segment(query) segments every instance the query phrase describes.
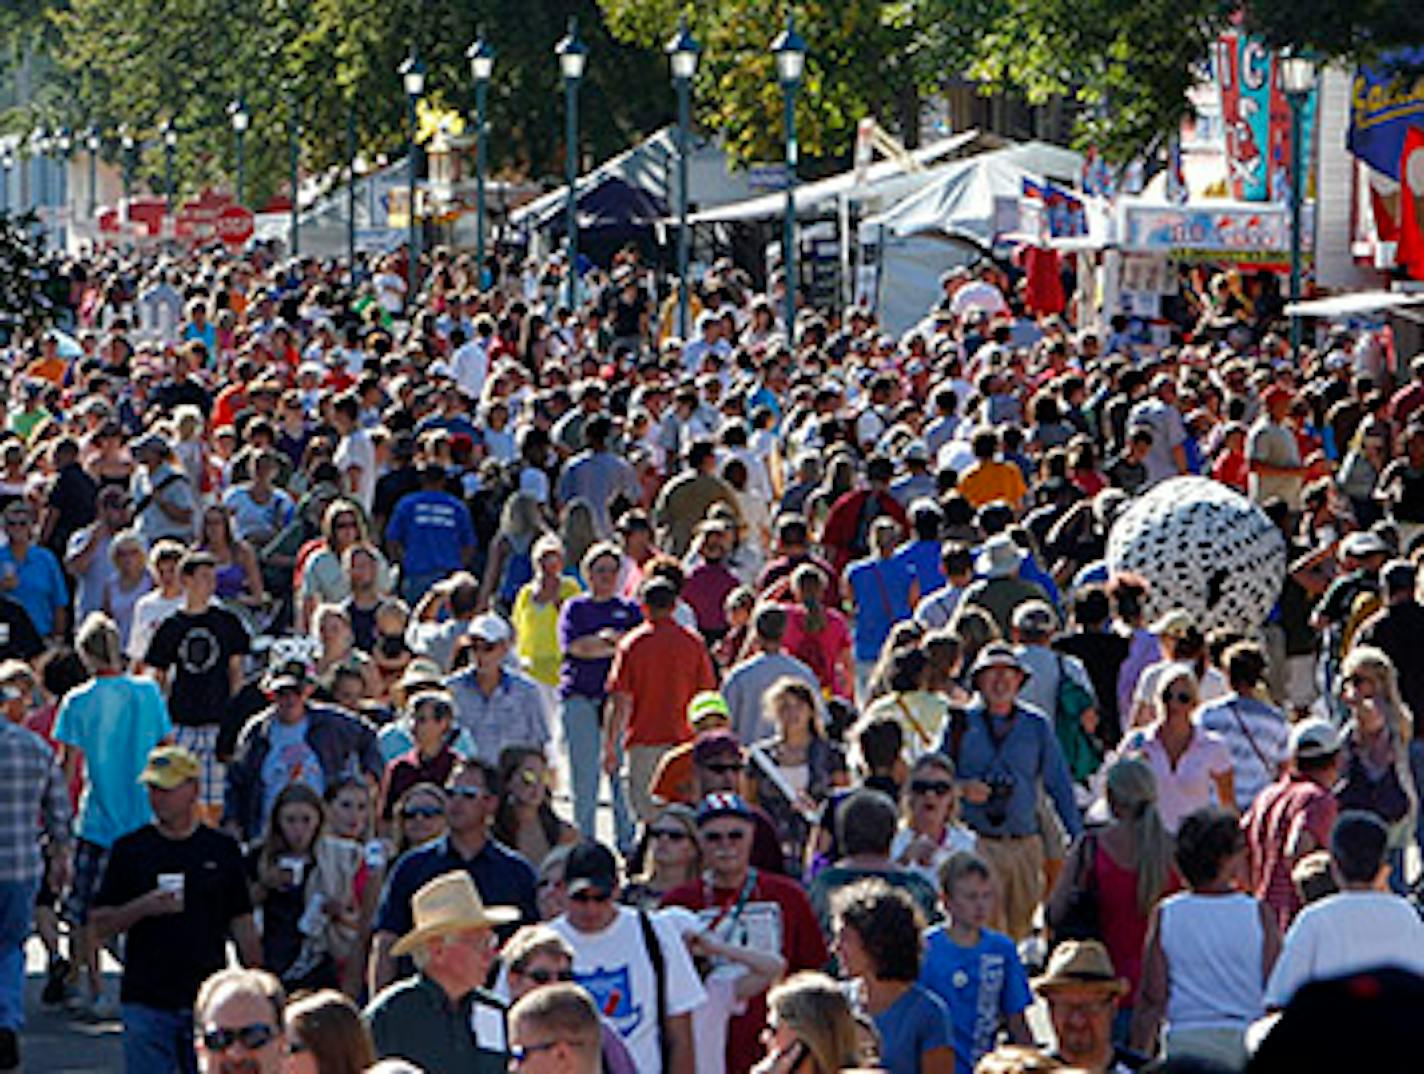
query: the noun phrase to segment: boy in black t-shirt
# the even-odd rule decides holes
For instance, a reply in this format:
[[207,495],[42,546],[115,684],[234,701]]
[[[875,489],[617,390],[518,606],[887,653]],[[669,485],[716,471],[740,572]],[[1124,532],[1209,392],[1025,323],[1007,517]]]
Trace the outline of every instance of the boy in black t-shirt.
[[233,838],[198,822],[200,760],[181,746],[164,745],[153,750],[139,779],[146,785],[156,821],[116,841],[91,911],[90,923],[100,939],[127,932],[127,951],[121,984],[125,1069],[130,1074],[194,1070],[192,1007],[203,979],[226,965],[226,942],[231,936],[245,965],[260,965],[261,951],[238,844]]

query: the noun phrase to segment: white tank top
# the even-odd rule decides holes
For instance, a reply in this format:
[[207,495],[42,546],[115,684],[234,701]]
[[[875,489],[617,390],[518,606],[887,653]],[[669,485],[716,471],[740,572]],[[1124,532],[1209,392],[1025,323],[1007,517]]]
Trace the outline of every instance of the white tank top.
[[1180,893],[1163,900],[1160,911],[1160,941],[1167,960],[1169,990],[1165,1019],[1170,1028],[1243,1027],[1263,1015],[1264,978],[1262,967],[1263,931],[1257,901],[1247,894],[1211,895]]

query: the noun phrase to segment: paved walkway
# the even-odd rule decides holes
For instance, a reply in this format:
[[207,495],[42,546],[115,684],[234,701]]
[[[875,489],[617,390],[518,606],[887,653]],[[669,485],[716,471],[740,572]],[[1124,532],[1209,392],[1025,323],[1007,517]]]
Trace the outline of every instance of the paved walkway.
[[[40,993],[44,983],[46,963],[42,945],[33,937],[27,948],[26,1027],[21,1037],[22,1070],[30,1074],[116,1074],[122,1070],[121,1029],[118,1021],[98,1022],[86,1020],[70,1015],[62,1009],[46,1007],[40,1003]],[[109,992],[116,997],[118,984],[116,971],[106,974]]]

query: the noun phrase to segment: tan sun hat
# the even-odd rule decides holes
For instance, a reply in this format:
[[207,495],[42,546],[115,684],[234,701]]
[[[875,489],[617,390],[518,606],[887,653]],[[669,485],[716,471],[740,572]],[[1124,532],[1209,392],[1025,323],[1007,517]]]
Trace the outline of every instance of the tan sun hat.
[[511,906],[486,907],[469,875],[463,869],[437,877],[418,889],[412,898],[414,928],[392,944],[391,954],[400,956],[422,946],[431,938],[463,930],[508,924],[519,920],[521,911]]
[[1129,987],[1128,982],[1117,974],[1105,946],[1097,940],[1065,941],[1054,952],[1049,962],[1046,973],[1032,982],[1034,989],[1041,994],[1051,993],[1056,988],[1090,986],[1099,987],[1115,995],[1125,994]]

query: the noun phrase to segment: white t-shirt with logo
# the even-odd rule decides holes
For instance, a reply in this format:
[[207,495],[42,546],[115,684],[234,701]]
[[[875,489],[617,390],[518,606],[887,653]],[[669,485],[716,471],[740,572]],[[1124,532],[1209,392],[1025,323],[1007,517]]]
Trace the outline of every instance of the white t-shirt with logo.
[[[662,1074],[659,1031],[657,984],[636,910],[619,906],[616,919],[600,933],[578,932],[563,915],[549,923],[574,949],[573,971],[576,982],[590,993],[606,1022],[619,1032],[641,1074]],[[649,916],[663,950],[666,986],[666,1009],[669,1017],[690,1013],[708,999],[678,930],[671,921],[656,913]]]

